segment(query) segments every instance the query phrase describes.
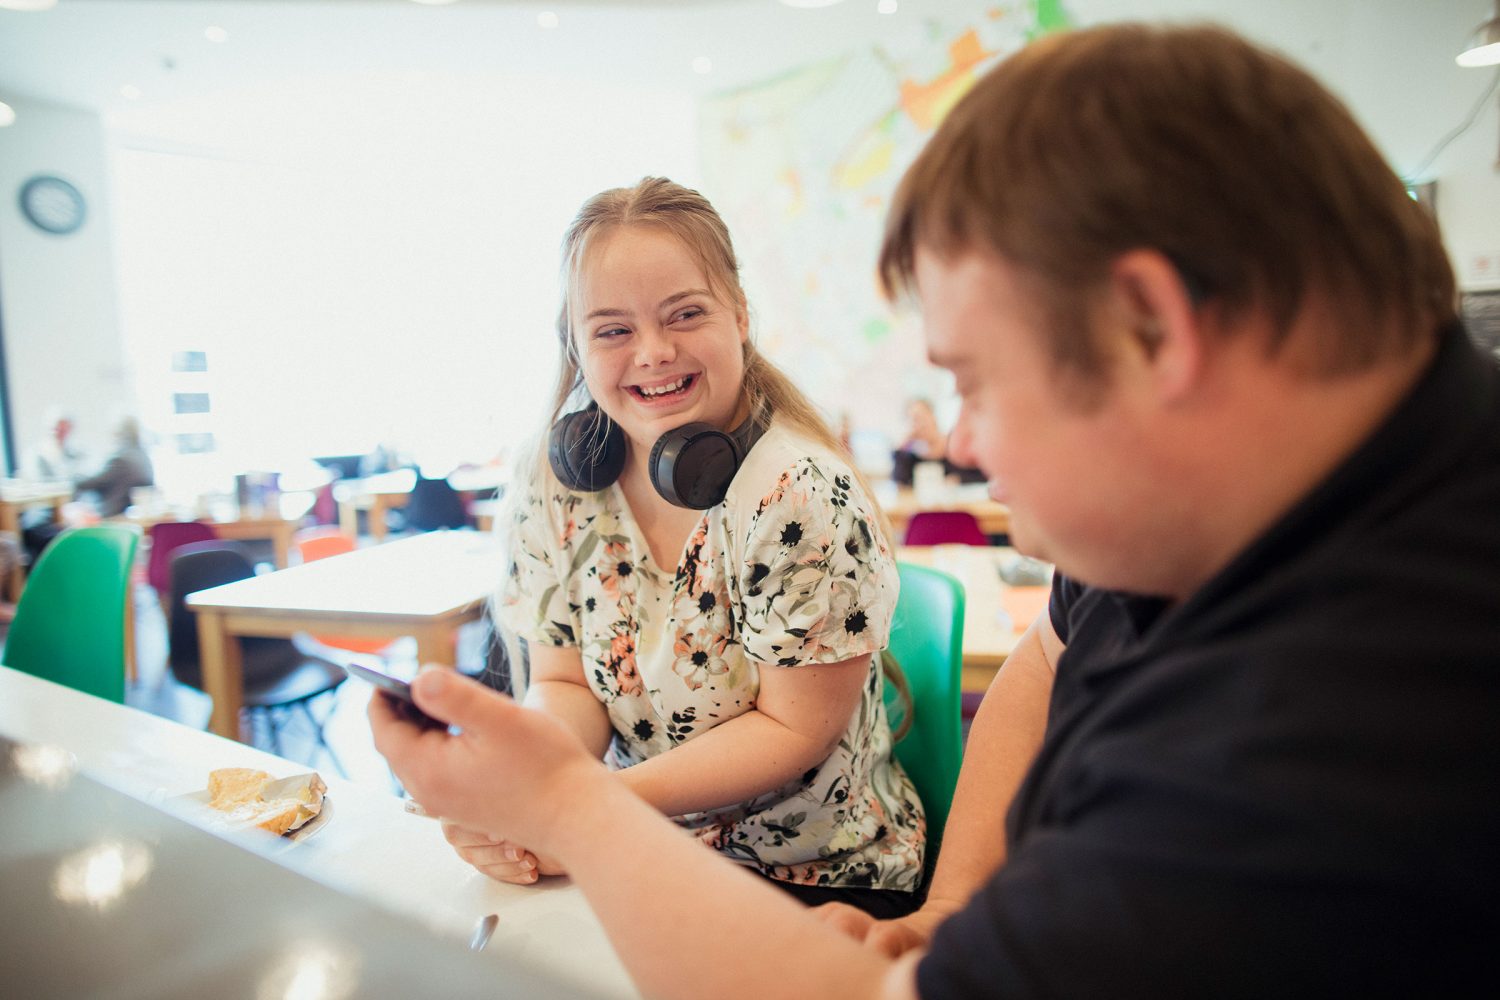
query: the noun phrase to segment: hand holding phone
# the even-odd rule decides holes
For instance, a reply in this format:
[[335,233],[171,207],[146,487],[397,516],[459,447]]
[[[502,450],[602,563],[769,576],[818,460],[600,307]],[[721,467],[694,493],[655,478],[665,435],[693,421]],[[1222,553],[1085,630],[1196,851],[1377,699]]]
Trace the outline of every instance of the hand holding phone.
[[398,714],[407,720],[424,728],[447,728],[447,724],[433,718],[422,711],[414,702],[408,682],[357,663],[344,663],[343,667],[349,675],[370,682],[393,704]]

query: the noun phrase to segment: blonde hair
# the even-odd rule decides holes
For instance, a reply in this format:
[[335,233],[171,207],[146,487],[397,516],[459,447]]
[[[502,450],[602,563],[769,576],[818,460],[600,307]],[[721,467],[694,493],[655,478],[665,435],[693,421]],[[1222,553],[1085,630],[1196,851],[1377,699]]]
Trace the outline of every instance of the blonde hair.
[[[631,226],[653,226],[672,235],[694,256],[704,272],[711,294],[739,312],[748,312],[748,302],[739,278],[739,265],[726,224],[702,194],[661,177],[646,177],[633,187],[607,190],[587,200],[565,233],[562,247],[562,301],[556,328],[561,365],[545,427],[550,428],[583,389],[582,371],[573,335],[573,313],[586,261],[595,241],[609,232]],[[743,387],[752,419],[766,421],[771,414],[813,440],[838,453],[843,450],[838,438],[816,407],[792,381],[747,341],[744,347]]]

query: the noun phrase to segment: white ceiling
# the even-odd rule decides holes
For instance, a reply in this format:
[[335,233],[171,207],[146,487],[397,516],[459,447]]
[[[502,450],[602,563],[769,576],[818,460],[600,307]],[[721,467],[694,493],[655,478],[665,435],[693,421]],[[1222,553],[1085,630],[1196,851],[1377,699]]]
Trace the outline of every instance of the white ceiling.
[[[981,16],[996,3],[982,0],[901,0],[895,15],[878,14],[875,0],[847,0],[825,9],[792,9],[775,0],[460,0],[448,6],[426,6],[407,0],[60,0],[51,11],[28,13],[0,10],[0,100],[28,99],[111,114],[166,102],[326,77],[406,76],[428,73],[550,76],[618,81],[624,86],[701,94],[734,88],[863,44],[909,45],[921,37],[925,20]],[[548,31],[537,24],[541,11],[556,12],[559,26]],[[224,28],[228,39],[217,44],[204,36],[209,26]],[[695,74],[692,62],[700,56],[712,61],[712,73]],[[134,100],[122,95],[122,87],[140,91]]]

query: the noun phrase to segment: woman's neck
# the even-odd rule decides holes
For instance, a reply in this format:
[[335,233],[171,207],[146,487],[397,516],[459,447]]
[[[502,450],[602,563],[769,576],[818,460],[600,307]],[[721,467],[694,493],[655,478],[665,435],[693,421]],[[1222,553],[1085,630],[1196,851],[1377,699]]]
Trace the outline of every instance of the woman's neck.
[[702,512],[678,507],[660,496],[651,481],[645,461],[636,461],[633,454],[619,480],[621,491],[628,508],[655,565],[663,570],[674,571],[689,536],[702,517]]

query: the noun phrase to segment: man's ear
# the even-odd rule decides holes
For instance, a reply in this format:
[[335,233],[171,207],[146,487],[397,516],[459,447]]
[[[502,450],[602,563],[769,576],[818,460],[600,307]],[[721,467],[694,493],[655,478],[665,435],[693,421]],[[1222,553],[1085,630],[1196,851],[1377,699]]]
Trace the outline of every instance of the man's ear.
[[1165,255],[1150,249],[1128,251],[1111,264],[1109,278],[1109,314],[1119,332],[1118,347],[1140,365],[1164,400],[1175,401],[1193,389],[1200,379],[1205,358],[1202,329],[1189,292],[1178,270]]

